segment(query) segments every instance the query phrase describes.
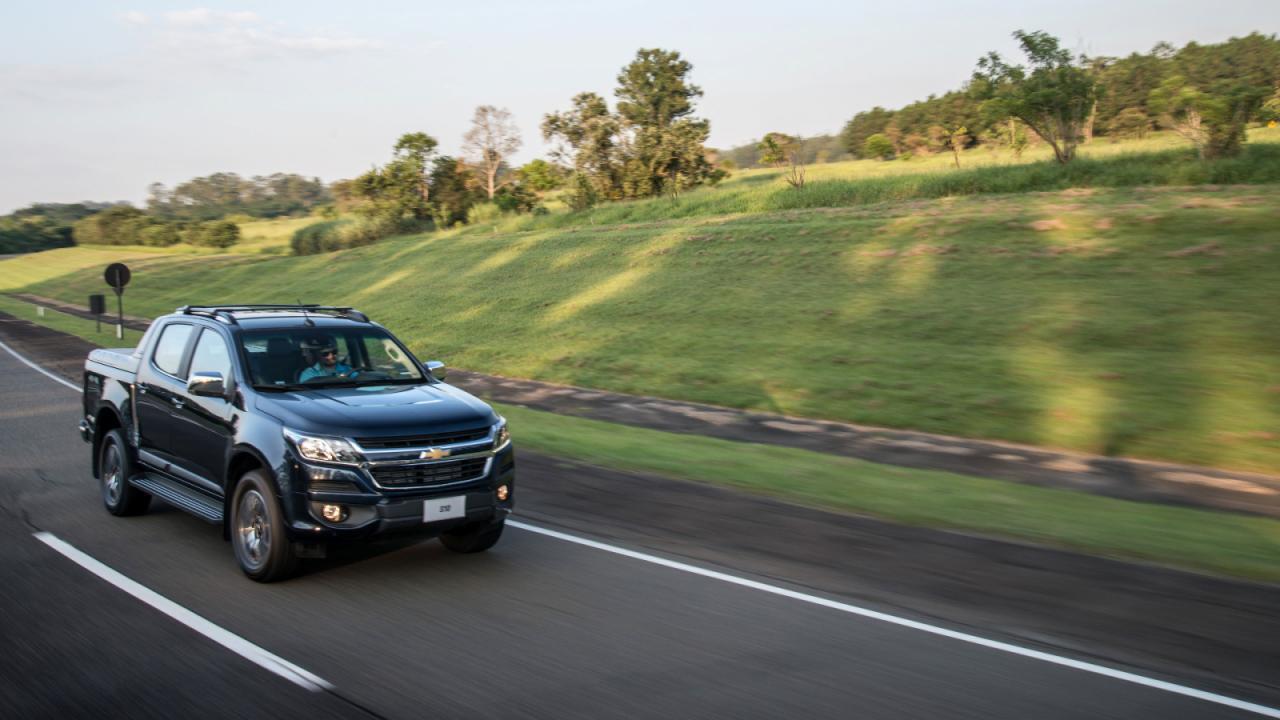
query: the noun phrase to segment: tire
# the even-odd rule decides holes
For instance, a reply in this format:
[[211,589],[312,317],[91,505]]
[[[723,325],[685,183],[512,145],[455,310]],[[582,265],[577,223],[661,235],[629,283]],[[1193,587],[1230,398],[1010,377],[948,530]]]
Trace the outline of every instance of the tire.
[[288,578],[297,570],[298,560],[286,531],[286,523],[270,481],[261,470],[252,470],[241,477],[236,485],[230,509],[230,531],[233,548],[239,566],[248,577],[259,582],[272,582]]
[[502,534],[505,524],[505,518],[500,518],[495,520],[485,521],[465,526],[455,531],[440,534],[440,540],[447,549],[460,553],[476,553],[488,550],[498,541]]
[[99,445],[99,460],[98,465],[102,496],[105,508],[112,514],[118,516],[129,516],[142,514],[148,509],[151,499],[150,495],[130,484],[128,479],[137,472],[132,456],[122,431],[118,428],[108,431]]

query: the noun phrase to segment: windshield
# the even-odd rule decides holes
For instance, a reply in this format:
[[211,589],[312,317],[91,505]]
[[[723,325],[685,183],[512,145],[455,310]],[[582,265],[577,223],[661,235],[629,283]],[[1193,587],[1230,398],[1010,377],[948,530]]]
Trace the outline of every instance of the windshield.
[[247,331],[240,336],[253,386],[283,389],[340,385],[379,385],[422,382],[425,375],[402,346],[388,332],[376,327],[308,328]]

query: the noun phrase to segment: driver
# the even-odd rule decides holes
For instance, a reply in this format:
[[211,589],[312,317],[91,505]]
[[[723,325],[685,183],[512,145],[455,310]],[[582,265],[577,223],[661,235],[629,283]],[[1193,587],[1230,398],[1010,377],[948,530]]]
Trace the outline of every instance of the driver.
[[352,373],[353,367],[339,361],[336,343],[332,337],[326,336],[320,336],[305,340],[301,343],[301,347],[306,355],[306,362],[315,362],[302,371],[299,377],[299,382],[305,382],[318,377],[349,377]]

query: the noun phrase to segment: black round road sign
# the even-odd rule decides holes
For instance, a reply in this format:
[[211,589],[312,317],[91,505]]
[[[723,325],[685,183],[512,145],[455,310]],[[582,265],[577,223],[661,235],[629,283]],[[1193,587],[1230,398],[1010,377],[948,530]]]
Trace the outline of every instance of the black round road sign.
[[131,273],[128,267],[122,263],[113,263],[106,268],[104,275],[107,284],[119,292],[128,284],[131,278]]

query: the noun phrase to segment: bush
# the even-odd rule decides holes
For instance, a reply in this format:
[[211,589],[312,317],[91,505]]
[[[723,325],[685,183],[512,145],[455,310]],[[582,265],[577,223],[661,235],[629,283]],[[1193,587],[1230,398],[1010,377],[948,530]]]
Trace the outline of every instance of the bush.
[[336,247],[326,249],[342,249],[370,245],[386,237],[396,234],[402,224],[393,218],[385,216],[371,216],[360,218],[340,228],[337,234],[339,241]]
[[310,255],[369,245],[392,235],[428,229],[430,225],[421,221],[401,220],[389,215],[370,215],[355,219],[329,220],[311,224],[296,230],[289,241],[294,255]]
[[866,138],[863,147],[863,155],[868,158],[885,159],[891,159],[895,153],[895,149],[893,144],[888,137],[880,133],[875,133]]
[[488,202],[475,205],[468,210],[467,217],[467,224],[470,225],[493,222],[499,219],[503,213],[503,208],[496,202]]
[[238,242],[240,237],[239,228],[235,223],[223,220],[201,223],[189,229],[186,234],[184,239],[190,244],[208,247],[225,248],[230,247]]
[[130,206],[116,206],[91,215],[76,222],[73,226],[73,238],[77,244],[129,245],[139,243],[136,233],[140,228],[136,225],[136,221],[148,219],[142,211]]
[[142,228],[139,234],[139,241],[144,245],[162,247],[170,246],[178,243],[181,239],[177,227],[170,223],[156,222]]
[[307,255],[325,252],[326,236],[336,236],[339,227],[350,222],[349,220],[328,220],[307,225],[295,231],[291,238],[290,243],[293,254],[298,255]]
[[39,217],[32,219],[28,218],[18,219],[11,217],[0,217],[0,254],[23,253],[72,245],[70,226],[58,226]]
[[533,191],[521,184],[505,185],[495,193],[494,202],[503,213],[521,213],[531,211],[538,202],[538,197]]

